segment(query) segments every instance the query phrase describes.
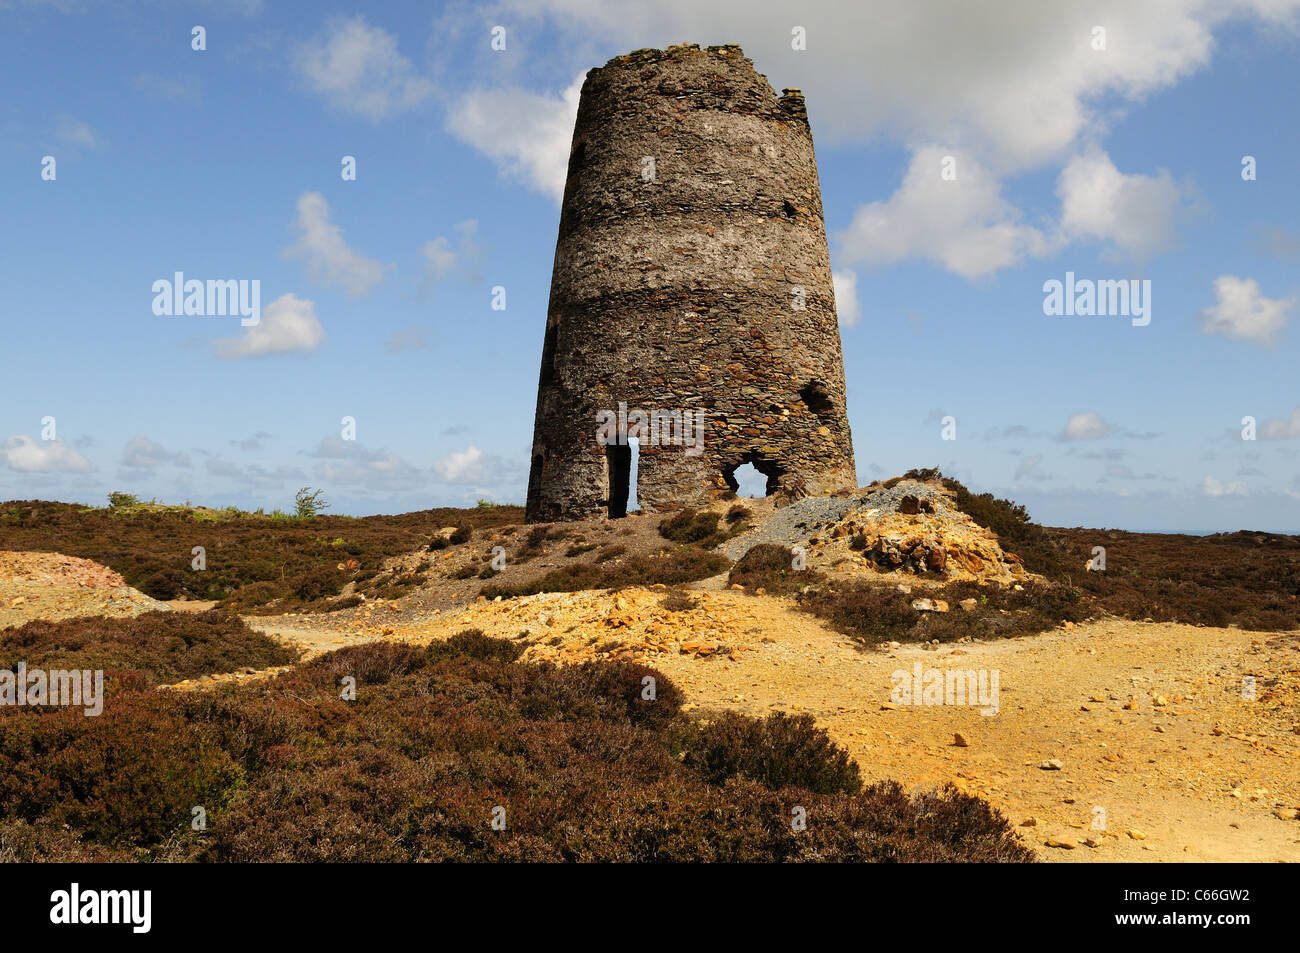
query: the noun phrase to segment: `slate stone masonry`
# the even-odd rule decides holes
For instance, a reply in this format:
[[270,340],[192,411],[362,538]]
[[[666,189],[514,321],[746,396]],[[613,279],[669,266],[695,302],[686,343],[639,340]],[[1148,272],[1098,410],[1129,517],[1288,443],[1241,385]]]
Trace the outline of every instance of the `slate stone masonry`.
[[734,490],[734,468],[748,462],[767,477],[769,494],[820,495],[857,487],[832,279],[812,137],[801,91],[787,88],[779,98],[738,47],[685,45],[622,55],[587,74],[579,105],[562,208],[544,340],[526,514],[531,522],[621,515],[626,451],[610,450],[596,439],[598,412],[618,410],[705,412],[703,452],[672,443],[640,446],[637,494],[644,510],[706,504]]

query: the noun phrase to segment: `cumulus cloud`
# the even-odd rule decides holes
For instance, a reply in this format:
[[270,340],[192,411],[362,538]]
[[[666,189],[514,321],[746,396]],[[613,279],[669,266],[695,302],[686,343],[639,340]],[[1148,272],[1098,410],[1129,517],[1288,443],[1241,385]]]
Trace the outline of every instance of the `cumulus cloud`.
[[1271,347],[1290,320],[1290,312],[1297,299],[1271,299],[1263,297],[1256,280],[1224,275],[1217,278],[1214,283],[1215,305],[1200,312],[1200,324],[1203,334],[1219,334],[1231,338]]
[[241,337],[217,340],[214,351],[222,358],[231,359],[292,352],[312,352],[323,342],[325,336],[311,300],[298,298],[291,293],[281,296],[263,309],[260,323],[243,329]]
[[[1166,173],[1124,175],[1095,146],[1121,111],[1199,71],[1211,61],[1216,32],[1232,21],[1263,19],[1280,30],[1300,30],[1300,0],[1145,0],[1013,0],[981,5],[939,0],[864,0],[851,4],[810,4],[800,8],[796,21],[807,30],[808,53],[790,50],[791,9],[787,0],[664,0],[649,7],[638,0],[503,0],[497,8],[517,21],[540,22],[555,31],[572,67],[589,65],[599,50],[669,45],[689,36],[705,43],[738,42],[778,89],[790,85],[805,90],[818,143],[898,143],[913,156],[904,180],[891,198],[863,206],[843,238],[847,264],[888,264],[908,258],[925,259],[971,279],[1056,250],[1067,240],[1096,240],[1127,256],[1151,255],[1170,244],[1179,189]],[[561,194],[573,114],[554,96],[513,89],[493,92],[471,91],[452,112],[449,128],[517,176],[555,197]],[[1061,186],[1069,201],[1068,226],[1026,223],[1000,190],[1007,177],[1067,165],[1073,167]],[[960,160],[957,181],[941,182],[934,164],[938,143]],[[1097,190],[1121,203],[1089,211],[1088,194]],[[1093,27],[1105,25],[1105,49],[1094,49]]]
[[[1300,436],[1300,406],[1292,411],[1290,418],[1273,418],[1266,421],[1259,430],[1259,438],[1269,440],[1277,440],[1292,439]],[[1234,429],[1233,434],[1236,438],[1239,434]]]
[[471,445],[463,451],[454,451],[434,463],[433,467],[440,479],[447,483],[462,484],[483,482],[487,476],[484,467],[484,452],[476,446]]
[[956,155],[956,178],[946,180],[941,174],[947,151],[936,146],[916,151],[901,186],[889,199],[860,206],[847,229],[838,236],[843,259],[871,265],[886,265],[912,258],[927,259],[971,280],[1017,263],[1028,257],[1041,257],[1056,249],[1055,241],[1041,229],[1019,222],[1020,212],[1002,198],[999,182],[973,159]]
[[570,148],[583,76],[579,77],[560,94],[537,93],[518,87],[476,89],[468,92],[447,112],[446,127],[449,132],[491,158],[504,174],[559,201],[563,194]]
[[1205,495],[1212,497],[1227,496],[1241,496],[1246,495],[1246,488],[1244,482],[1236,481],[1226,484],[1221,482],[1212,476],[1207,475],[1204,479],[1202,489]]
[[334,109],[376,122],[412,109],[433,93],[433,83],[418,74],[410,61],[399,52],[396,37],[380,28],[369,25],[363,16],[333,18],[321,33],[297,46],[292,55],[292,65],[308,88],[322,96]]
[[[1000,172],[1032,168],[1059,156],[1084,135],[1105,123],[1100,98],[1136,101],[1193,74],[1211,61],[1215,31],[1228,20],[1257,17],[1294,30],[1300,5],[1296,0],[1147,0],[1141,4],[1125,0],[1004,0],[996,4],[955,3],[950,0],[863,0],[850,4],[807,4],[793,21],[788,0],[664,0],[649,6],[637,0],[507,0],[498,7],[518,20],[544,20],[561,33],[578,66],[591,60],[593,48],[663,46],[690,37],[704,43],[738,42],[777,86],[801,86],[813,111],[814,129],[828,141],[875,141],[883,135],[912,146],[944,141],[975,150]],[[807,29],[808,53],[791,52],[789,31],[795,21]],[[1094,50],[1092,29],[1099,24],[1106,26],[1106,50]]]
[[93,468],[89,461],[75,449],[62,441],[37,441],[29,436],[20,434],[12,437],[6,442],[3,452],[5,463],[11,469],[22,472],[35,473],[89,473]]
[[1183,190],[1164,169],[1154,176],[1121,173],[1105,152],[1095,150],[1075,158],[1063,169],[1058,180],[1057,192],[1062,204],[1061,228],[1068,237],[1100,241],[1116,251],[1134,259],[1145,259],[1170,247],[1173,243],[1175,217],[1183,198]]
[[163,446],[143,436],[137,436],[128,441],[124,448],[122,462],[127,467],[137,469],[153,469],[168,463],[186,469],[191,465],[188,455],[183,452],[172,453]]
[[330,210],[326,198],[319,192],[307,192],[298,199],[295,227],[298,237],[297,243],[284,252],[285,256],[302,259],[311,277],[325,284],[342,286],[349,295],[355,297],[365,293],[382,280],[385,269],[381,263],[356,253],[344,240],[341,228],[330,220]]
[[1101,439],[1107,437],[1110,432],[1109,425],[1095,412],[1073,414],[1068,420],[1058,439],[1071,441]]
[[860,306],[857,291],[857,275],[853,270],[849,269],[834,270],[832,275],[839,323],[842,327],[850,327],[855,326],[860,317]]

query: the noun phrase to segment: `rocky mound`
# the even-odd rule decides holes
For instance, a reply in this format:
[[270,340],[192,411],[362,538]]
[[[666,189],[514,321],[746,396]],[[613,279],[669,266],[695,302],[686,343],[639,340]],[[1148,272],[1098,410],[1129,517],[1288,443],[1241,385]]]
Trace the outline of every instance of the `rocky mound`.
[[37,619],[49,621],[84,616],[134,616],[146,611],[166,610],[168,606],[131,588],[118,573],[94,561],[58,553],[0,551],[0,628],[18,625]]
[[949,491],[937,483],[908,479],[873,486],[846,498],[805,498],[777,511],[761,527],[726,544],[722,550],[735,561],[756,545],[765,544],[804,548],[808,568],[867,581],[871,577],[888,577],[903,573],[938,583],[972,580],[1009,584],[1027,577],[1019,557],[1002,549],[996,535],[957,508]]

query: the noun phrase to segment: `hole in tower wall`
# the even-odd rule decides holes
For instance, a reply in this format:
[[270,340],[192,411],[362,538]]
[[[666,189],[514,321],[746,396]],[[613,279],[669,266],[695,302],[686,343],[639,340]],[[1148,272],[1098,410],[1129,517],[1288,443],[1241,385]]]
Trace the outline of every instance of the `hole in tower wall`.
[[584,141],[575,145],[570,155],[566,178],[570,184],[584,164],[585,160],[586,143]]
[[745,464],[732,471],[732,480],[736,485],[731,489],[738,497],[745,498],[763,497],[767,495],[766,485],[768,480],[751,464]]
[[822,382],[813,380],[807,383],[799,392],[800,397],[812,413],[819,417],[824,418],[831,415],[834,409],[834,403],[828,390]]
[[545,332],[540,383],[544,386],[553,384],[555,380],[555,362],[558,333],[558,324],[548,324]]
[[724,481],[732,493],[744,498],[763,497],[771,495],[779,489],[781,475],[784,471],[776,464],[764,460],[751,458],[736,465],[724,469],[722,474]]

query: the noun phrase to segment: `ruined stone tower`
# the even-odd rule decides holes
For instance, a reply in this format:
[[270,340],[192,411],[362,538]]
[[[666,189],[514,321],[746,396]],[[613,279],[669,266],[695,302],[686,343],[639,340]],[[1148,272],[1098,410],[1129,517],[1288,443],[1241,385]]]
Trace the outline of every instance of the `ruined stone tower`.
[[738,47],[686,45],[623,55],[588,73],[581,93],[563,200],[542,357],[527,504],[528,521],[551,521],[625,514],[631,449],[624,435],[650,419],[639,440],[637,496],[647,510],[705,504],[736,488],[734,470],[747,462],[767,477],[768,494],[821,495],[857,485],[845,399],[842,356],[814,148],[801,92],[788,88],[779,98]]

